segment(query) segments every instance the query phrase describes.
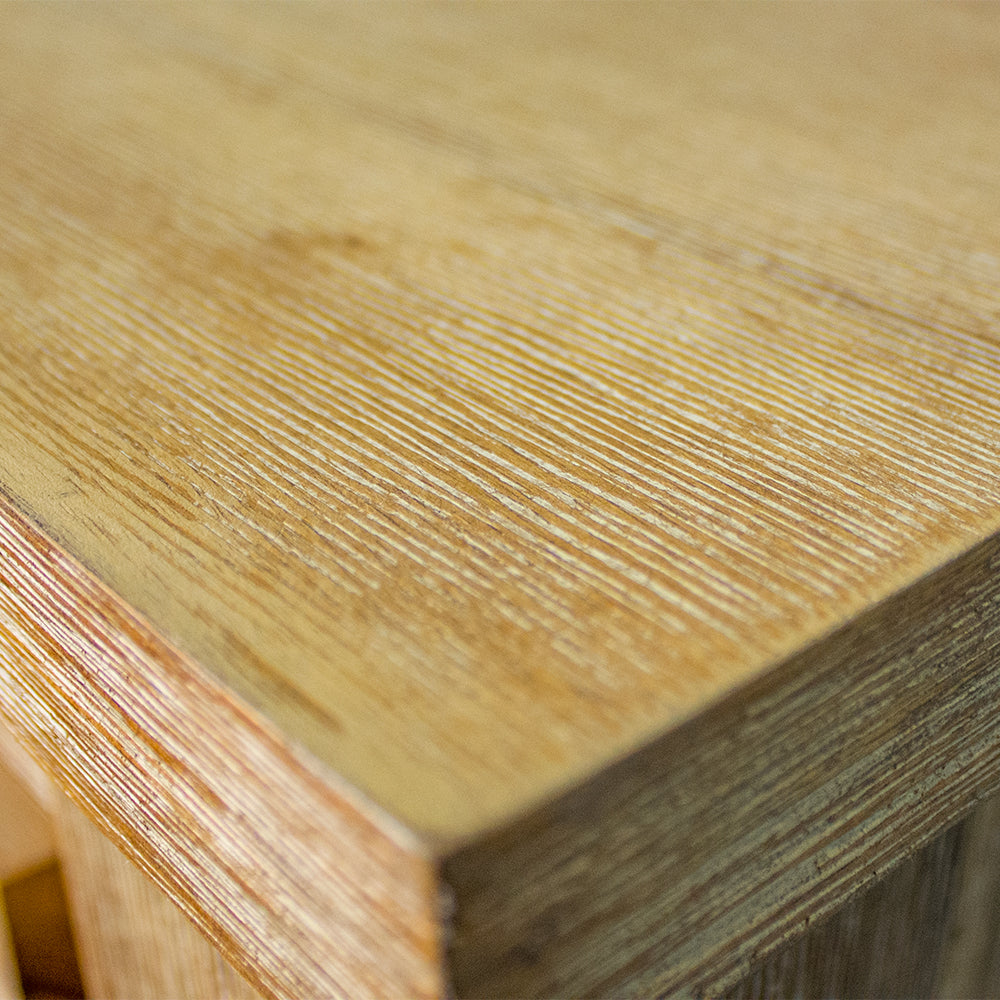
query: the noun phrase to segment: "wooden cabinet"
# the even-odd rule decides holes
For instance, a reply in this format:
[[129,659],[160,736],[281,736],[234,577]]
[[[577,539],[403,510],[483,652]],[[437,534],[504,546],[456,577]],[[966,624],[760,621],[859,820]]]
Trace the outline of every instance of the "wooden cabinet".
[[[78,956],[103,993],[102,948],[147,954],[134,929],[163,921],[164,938],[199,942],[186,981],[191,995],[251,987],[264,996],[658,996],[886,986],[862,961],[876,941],[927,961],[900,989],[987,989],[993,949],[987,800],[1000,783],[1000,316],[1000,19],[990,5],[8,5],[0,14],[0,716],[43,775],[82,810],[54,827],[74,830],[62,871],[88,936]],[[116,967],[169,991],[181,989],[169,968],[137,956]],[[103,917],[96,885],[116,884]]]

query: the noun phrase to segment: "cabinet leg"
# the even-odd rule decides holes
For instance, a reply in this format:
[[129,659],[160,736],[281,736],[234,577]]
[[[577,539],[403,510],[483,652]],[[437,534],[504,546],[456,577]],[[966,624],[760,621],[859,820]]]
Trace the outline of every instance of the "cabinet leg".
[[59,851],[64,867],[87,995],[105,1000],[163,1000],[167,998],[197,998],[201,1000],[258,1000],[258,994],[234,971],[169,898],[135,866],[68,799],[59,804],[56,817]]

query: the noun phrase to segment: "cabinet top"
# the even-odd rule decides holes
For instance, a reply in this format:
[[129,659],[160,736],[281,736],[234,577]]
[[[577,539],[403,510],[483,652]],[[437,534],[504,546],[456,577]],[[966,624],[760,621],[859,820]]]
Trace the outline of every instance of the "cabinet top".
[[1000,34],[993,6],[506,5],[0,6],[0,490],[165,639],[333,771],[418,834],[453,844],[506,821],[718,702],[1000,528]]

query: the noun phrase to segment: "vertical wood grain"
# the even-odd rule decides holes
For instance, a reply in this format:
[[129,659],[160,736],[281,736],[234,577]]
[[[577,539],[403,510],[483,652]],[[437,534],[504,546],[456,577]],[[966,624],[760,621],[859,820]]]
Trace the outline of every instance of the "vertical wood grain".
[[258,1000],[259,996],[232,968],[161,890],[132,865],[67,798],[58,809],[57,820],[60,846],[87,995],[104,1000],[162,1000],[185,997],[201,1000]]
[[963,831],[961,823],[933,841],[871,889],[854,898],[821,925],[804,934],[759,963],[750,975],[727,995],[728,1000],[762,1000],[787,997],[802,998],[843,997],[863,998],[930,997],[933,993],[953,891]]
[[935,994],[946,999],[1000,997],[1000,796],[995,796],[978,807],[964,824],[955,896]]
[[[47,785],[46,780],[24,756],[6,728],[0,726],[0,885],[5,885],[35,870],[41,869],[55,860],[55,843],[49,811],[33,795],[36,780]],[[14,938],[7,911],[5,893],[0,890],[0,1000],[21,1000],[24,995],[15,949]],[[32,778],[28,779],[23,776],[30,773]]]
[[765,998],[860,997],[937,997],[949,999],[1000,997],[1000,796],[994,796],[975,808],[973,812],[821,923],[760,960],[746,977],[724,995],[730,1000],[761,1000]]

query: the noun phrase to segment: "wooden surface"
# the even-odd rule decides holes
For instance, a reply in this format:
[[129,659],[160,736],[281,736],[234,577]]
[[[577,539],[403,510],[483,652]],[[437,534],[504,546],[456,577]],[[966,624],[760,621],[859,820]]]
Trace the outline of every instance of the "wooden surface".
[[776,1000],[793,997],[808,1000],[836,997],[866,998],[987,997],[995,995],[989,992],[977,994],[942,992],[936,989],[939,970],[946,960],[946,928],[959,892],[956,875],[964,836],[963,824],[953,827],[891,873],[885,879],[844,906],[833,917],[760,963],[746,980],[727,994],[726,1000]]
[[22,1000],[23,996],[10,927],[5,902],[0,894],[0,1000]]
[[[44,897],[51,899],[51,874],[56,861],[55,837],[48,809],[34,797],[21,776],[21,766],[32,767],[30,760],[25,765],[23,752],[14,751],[14,765],[4,755],[6,731],[0,733],[0,1000],[23,1000],[25,995],[22,983],[19,956],[28,966],[28,981],[31,986],[31,972],[38,973],[37,954],[57,936],[51,933],[52,906],[45,913]],[[22,924],[13,926],[8,915],[7,891],[13,892],[15,915]],[[55,922],[65,927],[57,912]],[[57,958],[52,964],[57,967],[61,964]],[[33,878],[41,872],[42,879]]]
[[83,1000],[84,996],[60,865],[54,860],[49,864],[38,868],[3,887],[20,981],[29,1000]]
[[956,820],[992,787],[1000,770],[1000,670],[1000,540],[994,538],[790,659],[749,687],[568,794],[446,859],[444,877],[459,901],[453,927],[451,970],[460,996],[719,995],[749,971],[755,957],[768,953],[826,916]]
[[184,997],[193,1000],[258,1000],[259,995],[242,980],[162,892],[122,856],[102,834],[68,799],[63,799],[58,817],[60,852],[87,996],[104,1000],[165,1000]]
[[205,934],[264,993],[291,997],[441,995],[441,913],[433,863],[410,834],[360,801],[358,795],[282,739],[265,720],[239,703],[125,609],[101,585],[9,507],[0,520],[0,558],[5,570],[0,594],[0,652],[6,721],[15,737],[139,867],[200,923]]
[[0,827],[0,883],[8,882],[51,860],[55,855],[55,846],[50,819],[0,759],[0,816],[2,820]]
[[[165,894],[136,869],[80,810],[16,747],[8,730],[0,728],[0,857],[6,862],[0,878],[0,1000],[64,1000],[85,995],[93,1000],[254,1000],[258,997]],[[11,899],[12,921],[8,921],[6,900]],[[29,841],[35,844],[30,857],[26,852]]]
[[832,916],[756,963],[750,974],[726,994],[729,1000],[842,997],[937,997],[959,1000],[1000,996],[1000,797],[995,796],[978,805],[967,818],[942,834],[868,890],[857,895]]
[[979,998],[1000,996],[1000,797],[994,797],[975,809],[963,825],[955,894],[952,904],[944,951],[935,990],[936,995],[947,998]]
[[993,6],[507,6],[2,6],[0,15],[0,710],[35,756],[264,992],[276,995],[471,992],[661,993],[729,982],[752,958],[941,830],[998,781],[996,644],[1000,633],[1000,316],[1000,20]]

